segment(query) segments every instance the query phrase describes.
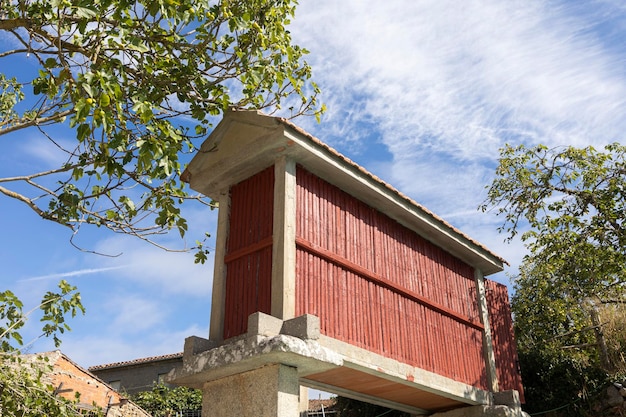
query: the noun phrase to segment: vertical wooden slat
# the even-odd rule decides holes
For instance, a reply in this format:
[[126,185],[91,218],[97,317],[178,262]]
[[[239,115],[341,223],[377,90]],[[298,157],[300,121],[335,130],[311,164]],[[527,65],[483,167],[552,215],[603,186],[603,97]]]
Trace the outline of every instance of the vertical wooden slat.
[[487,291],[487,299],[496,366],[500,388],[502,390],[509,390],[514,389],[519,391],[521,400],[524,401],[524,393],[518,366],[518,360],[513,331],[513,326],[510,307],[508,300],[508,292],[506,286],[490,280],[485,279],[485,284]]
[[[448,377],[485,388],[484,361],[481,355],[480,331],[465,325],[375,283],[326,259],[299,249],[297,253],[297,310],[299,314],[307,313],[319,315],[324,334]],[[472,268],[380,213],[299,167],[296,172],[298,221],[297,236],[414,293],[425,297],[463,316],[478,318],[477,305],[471,296],[475,291]]]
[[272,236],[274,171],[273,166],[231,187],[230,194],[231,201],[229,227],[230,232],[226,246],[225,259],[231,259],[226,264],[224,339],[237,336],[247,331],[247,317],[258,310],[270,314],[271,305],[271,269],[272,255],[271,246],[261,248],[251,253],[246,253],[235,259],[229,257]]

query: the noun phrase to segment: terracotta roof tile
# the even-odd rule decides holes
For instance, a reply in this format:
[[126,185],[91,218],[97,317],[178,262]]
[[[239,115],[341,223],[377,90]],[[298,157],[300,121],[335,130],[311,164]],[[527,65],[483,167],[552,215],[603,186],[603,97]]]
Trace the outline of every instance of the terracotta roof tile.
[[476,246],[481,248],[500,260],[503,264],[510,265],[506,260],[492,251],[484,245],[470,237],[466,234],[455,227],[442,218],[419,203],[415,201],[378,177],[325,143],[307,132],[287,119],[278,117],[273,117],[280,123],[296,131],[307,138],[317,146],[324,149],[331,154],[359,171],[371,179],[392,192],[412,205],[418,208],[441,224],[445,226],[455,233],[461,236]]
[[88,368],[89,371],[93,371],[114,368],[134,365],[166,360],[175,359],[182,359],[184,353],[180,352],[181,353],[168,354],[159,356],[155,356],[142,358],[132,360],[99,365],[92,366]]

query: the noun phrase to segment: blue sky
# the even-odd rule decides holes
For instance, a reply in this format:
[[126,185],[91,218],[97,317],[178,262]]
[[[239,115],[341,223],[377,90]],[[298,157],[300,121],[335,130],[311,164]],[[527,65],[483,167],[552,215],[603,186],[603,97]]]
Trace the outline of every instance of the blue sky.
[[[295,42],[311,51],[308,59],[329,110],[318,125],[312,118],[293,121],[510,261],[509,274],[513,274],[525,251],[519,242],[505,244],[496,230],[500,220],[492,214],[477,211],[497,163],[498,149],[506,143],[595,146],[619,140],[626,127],[626,6],[620,1],[514,1],[490,0],[442,1],[302,0],[291,28]],[[212,261],[194,266],[192,254],[165,253],[142,242],[96,230],[82,230],[77,242],[86,248],[121,255],[113,258],[79,252],[69,244],[70,232],[61,226],[43,221],[19,203],[0,196],[0,263],[0,288],[13,290],[31,306],[62,277],[80,287],[88,314],[70,322],[73,331],[63,336],[62,350],[80,364],[86,366],[181,351],[185,336],[207,336],[210,310]],[[50,166],[59,161],[32,135],[1,137],[0,176],[15,175],[30,166]],[[206,231],[215,232],[216,213],[199,207],[187,207],[191,242]],[[49,342],[40,339],[30,349],[38,352],[52,348]],[[507,275],[501,274],[493,278],[508,283]],[[35,322],[27,330],[30,336],[35,336]],[[166,239],[177,244],[177,234]]]

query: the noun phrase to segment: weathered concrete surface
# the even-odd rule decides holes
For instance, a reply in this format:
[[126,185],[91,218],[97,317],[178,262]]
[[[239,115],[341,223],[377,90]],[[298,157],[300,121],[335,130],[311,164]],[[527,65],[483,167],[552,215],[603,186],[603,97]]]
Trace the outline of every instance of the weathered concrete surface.
[[518,391],[513,390],[509,391],[494,392],[492,404],[467,407],[441,413],[435,413],[430,417],[529,417],[528,414],[522,411],[519,395]]
[[[431,414],[428,410],[409,403],[395,403],[381,397],[373,397],[366,393],[344,390],[332,380],[324,379],[324,373],[339,369],[348,369],[360,372],[363,377],[375,376],[383,384],[394,384],[394,389],[411,390],[412,395],[432,394],[452,400],[450,404],[461,408],[433,415],[439,417],[523,417],[517,391],[491,393],[394,360],[320,334],[319,317],[307,315],[284,321],[262,313],[255,313],[249,316],[247,334],[226,341],[217,347],[215,342],[193,336],[186,340],[183,366],[172,371],[168,378],[171,383],[203,389],[206,416],[258,415],[263,416],[298,416],[299,384],[329,391],[415,414]],[[220,401],[224,405],[214,405]]]
[[514,408],[520,408],[521,406],[520,398],[519,393],[515,390],[508,390],[510,391],[494,392],[493,395],[493,403],[496,405],[505,405]]
[[281,329],[281,333],[303,339],[316,340],[320,338],[320,321],[318,317],[308,314],[307,314],[288,320],[284,321]]
[[[340,352],[344,360],[344,366],[373,375],[379,375],[389,380],[393,380],[405,385],[428,392],[435,393],[444,397],[453,399],[469,405],[491,404],[491,396],[489,392],[436,374],[369,351],[338,340],[321,335],[319,341],[321,345],[334,352]],[[328,387],[316,387],[322,389]]]
[[205,383],[202,388],[203,396],[202,413],[203,417],[230,417],[234,416],[277,417],[299,417],[299,385],[297,372],[295,368],[284,365],[269,365],[250,371],[241,373]]
[[173,383],[197,388],[201,388],[205,382],[222,378],[255,369],[269,364],[280,363],[297,368],[300,373],[312,373],[343,365],[343,359],[338,353],[330,351],[314,341],[304,340],[291,336],[284,335],[266,336],[255,335],[197,354],[185,361],[182,368],[174,369],[167,378]]
[[340,369],[350,369],[370,378],[380,378],[381,383],[404,391],[408,390],[420,395],[435,395],[447,399],[446,403],[457,406],[470,405],[488,405],[492,403],[491,393],[394,360],[320,334],[319,317],[307,315],[284,321],[262,313],[254,313],[249,317],[247,334],[225,341],[217,347],[215,342],[195,337],[186,340],[183,366],[171,372],[168,378],[171,383],[202,389],[206,383],[248,372],[270,365],[281,364],[296,369],[300,384],[348,396],[416,414],[429,414],[426,409],[403,403],[392,402],[388,399],[371,396],[365,392],[345,391],[333,379],[324,378],[324,372]]

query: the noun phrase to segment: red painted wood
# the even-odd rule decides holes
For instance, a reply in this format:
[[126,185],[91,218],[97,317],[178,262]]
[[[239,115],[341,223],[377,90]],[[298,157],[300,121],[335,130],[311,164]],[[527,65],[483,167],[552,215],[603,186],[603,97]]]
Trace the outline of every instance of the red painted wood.
[[381,287],[389,289],[403,296],[426,306],[431,309],[465,324],[480,330],[484,329],[483,324],[477,321],[474,321],[452,309],[440,304],[436,303],[389,280],[370,271],[370,269],[364,268],[352,262],[301,238],[296,238],[296,244],[307,251],[328,262],[340,266],[346,270],[349,270]]
[[247,319],[250,314],[259,311],[269,314],[271,310],[271,279],[274,184],[274,167],[269,168],[231,187],[230,194],[231,201],[229,217],[229,234],[226,246],[225,262],[226,266],[224,340],[247,332]]
[[269,236],[259,241],[229,253],[224,257],[224,262],[228,263],[240,258],[258,251],[272,245],[273,241],[272,236]]
[[[307,313],[319,316],[322,333],[400,361],[482,388],[488,387],[482,350],[482,332],[472,268],[386,216],[299,167],[297,173],[296,316]],[[226,246],[226,278],[224,338],[230,338],[246,332],[248,314],[258,311],[271,312],[271,280],[274,171],[271,167],[231,188],[230,232]],[[502,389],[521,389],[506,290],[489,283],[489,305],[500,385]]]
[[400,361],[482,388],[487,386],[484,358],[482,352],[482,328],[477,304],[473,269],[386,216],[299,167],[297,171],[297,298],[296,315],[308,313],[320,316],[322,333]]
[[519,364],[514,336],[511,312],[508,296],[507,287],[494,281],[489,280],[485,280],[487,292],[487,298],[493,344],[500,390],[509,390],[513,389],[518,390],[521,400],[524,401],[524,392],[518,365]]

